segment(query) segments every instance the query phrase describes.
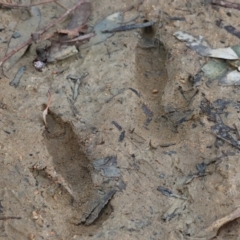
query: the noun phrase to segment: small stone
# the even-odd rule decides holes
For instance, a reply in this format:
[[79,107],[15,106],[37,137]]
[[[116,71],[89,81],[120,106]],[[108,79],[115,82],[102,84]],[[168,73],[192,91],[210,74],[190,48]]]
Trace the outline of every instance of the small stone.
[[155,88],[152,92],[153,94],[157,94],[158,92],[157,88],[156,90]]
[[44,222],[43,219],[39,218],[36,220],[36,223],[41,227],[43,227]]
[[36,70],[41,71],[42,71],[42,70],[46,65],[44,62],[40,61],[34,61],[34,66]]
[[38,219],[38,213],[35,211],[33,211],[32,214],[33,219],[36,220]]
[[29,234],[28,237],[30,240],[34,240],[35,239],[35,235],[33,234]]
[[40,191],[36,190],[34,192],[35,195],[39,194],[39,192]]
[[12,36],[13,38],[17,38],[21,37],[21,34],[17,32],[15,32]]

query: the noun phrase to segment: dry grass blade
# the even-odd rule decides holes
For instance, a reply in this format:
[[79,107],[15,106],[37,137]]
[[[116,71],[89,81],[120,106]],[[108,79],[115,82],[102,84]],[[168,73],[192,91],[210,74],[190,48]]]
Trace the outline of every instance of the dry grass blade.
[[50,107],[51,101],[52,96],[50,91],[48,91],[48,102],[46,107],[44,111],[43,112],[43,119],[45,126],[47,126],[46,117],[47,116],[49,107]]

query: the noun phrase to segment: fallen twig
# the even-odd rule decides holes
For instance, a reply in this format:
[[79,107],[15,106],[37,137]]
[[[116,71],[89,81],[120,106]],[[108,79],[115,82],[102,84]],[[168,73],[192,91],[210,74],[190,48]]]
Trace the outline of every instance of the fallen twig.
[[151,22],[147,22],[138,24],[131,24],[118,27],[110,30],[105,30],[101,32],[103,33],[112,33],[116,32],[127,31],[139,28],[143,28],[151,26],[152,26],[157,22],[149,21]]
[[84,0],[80,0],[77,4],[75,4],[72,8],[68,10],[57,19],[51,22],[41,30],[36,33],[32,34],[32,36],[25,42],[18,46],[6,55],[1,59],[0,64],[1,67],[2,65],[2,64],[17,52],[26,46],[30,45],[33,41],[37,41],[36,42],[40,41],[41,35],[43,34],[49,29],[54,26],[62,20],[78,7],[84,2]]
[[232,8],[240,10],[240,4],[226,1],[218,0],[212,0],[211,3],[211,4],[221,6],[227,8]]
[[52,99],[51,93],[52,92],[48,91],[48,102],[46,107],[44,111],[43,112],[43,119],[45,126],[47,126],[46,117],[48,113],[48,110],[50,106],[51,102],[51,97]]
[[88,39],[96,35],[95,33],[88,33],[90,34],[86,34],[82,36],[76,37],[76,38],[64,41],[61,41],[64,43],[68,43],[72,42],[81,41]]
[[237,140],[240,140],[240,133],[238,128],[236,124],[234,123],[233,125],[236,131]]
[[67,34],[68,36],[75,37],[79,35],[79,32],[83,31],[82,32],[86,31],[87,27],[86,25],[81,25],[79,26],[74,29],[57,29],[57,32],[63,34]]
[[1,59],[0,64],[1,67],[2,65],[2,64],[17,52],[19,51],[26,46],[32,43],[33,39],[31,38],[25,42],[21,44],[16,48],[14,49],[9,53],[2,58],[4,59]]
[[15,219],[21,219],[21,217],[9,216],[3,216],[5,217],[0,217],[0,220],[4,220]]

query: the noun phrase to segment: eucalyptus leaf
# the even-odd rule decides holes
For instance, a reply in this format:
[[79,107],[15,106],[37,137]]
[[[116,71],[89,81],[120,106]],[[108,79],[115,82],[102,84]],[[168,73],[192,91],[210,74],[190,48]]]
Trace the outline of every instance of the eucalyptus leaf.
[[210,83],[215,80],[217,79],[221,79],[226,73],[228,70],[228,68],[226,64],[223,60],[211,59],[202,67],[202,71],[203,71],[205,76],[209,79],[209,82],[207,83]]
[[115,33],[103,33],[103,31],[115,28],[121,26],[121,24],[123,20],[123,13],[121,12],[117,12],[111,15],[110,15],[98,23],[96,25],[93,30],[94,31],[96,35],[93,37],[91,37],[90,41],[87,43],[82,45],[81,48],[83,48],[81,49],[90,47],[93,45],[100,43],[104,41],[108,38],[112,36]]
[[[188,33],[182,31],[178,31],[173,34],[177,39],[178,39],[187,43],[187,46],[198,53],[200,55],[209,57],[225,59],[234,60],[239,59],[240,47],[240,46],[237,46],[225,48],[220,48],[214,49],[209,46],[202,36],[195,37]],[[236,50],[237,52],[234,51]]]

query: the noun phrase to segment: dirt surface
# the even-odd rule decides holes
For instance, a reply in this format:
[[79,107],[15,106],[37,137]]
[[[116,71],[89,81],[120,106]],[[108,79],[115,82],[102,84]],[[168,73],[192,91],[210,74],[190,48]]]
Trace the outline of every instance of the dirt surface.
[[[0,85],[0,153],[1,167],[0,196],[0,239],[156,239],[239,239],[240,231],[238,218],[217,228],[217,235],[206,229],[215,221],[233,212],[239,205],[240,192],[239,157],[239,147],[217,137],[211,129],[221,122],[230,127],[235,135],[234,124],[239,128],[239,98],[240,88],[236,86],[225,87],[219,86],[217,80],[206,86],[207,79],[201,75],[201,67],[209,60],[194,52],[173,36],[174,32],[181,30],[196,36],[201,35],[215,48],[232,46],[239,43],[239,39],[216,25],[217,19],[237,27],[240,11],[211,5],[209,1],[199,0],[193,1],[147,0],[143,1],[103,0],[92,2],[92,12],[88,23],[92,26],[107,16],[115,12],[122,11],[134,4],[133,9],[124,13],[124,23],[138,16],[136,22],[140,23],[147,19],[157,21],[153,29],[137,30],[117,33],[103,42],[86,49],[82,49],[79,54],[65,60],[48,64],[43,72],[36,71],[32,63],[36,56],[35,51],[37,45],[33,44],[19,61],[1,76]],[[4,56],[20,15],[19,9],[0,9],[0,59]],[[39,7],[41,14],[40,28],[44,26],[52,19],[65,12],[54,4],[46,4]],[[52,101],[45,128],[42,117],[43,105],[47,103],[49,89],[52,95]],[[8,85],[21,66],[26,66],[26,70],[17,87]],[[73,99],[74,80],[66,79],[70,74],[82,77],[77,98]],[[70,8],[76,1],[58,1]],[[67,20],[55,27],[66,27]],[[59,74],[52,73],[60,70],[65,70]],[[25,29],[17,29],[21,34]]]

